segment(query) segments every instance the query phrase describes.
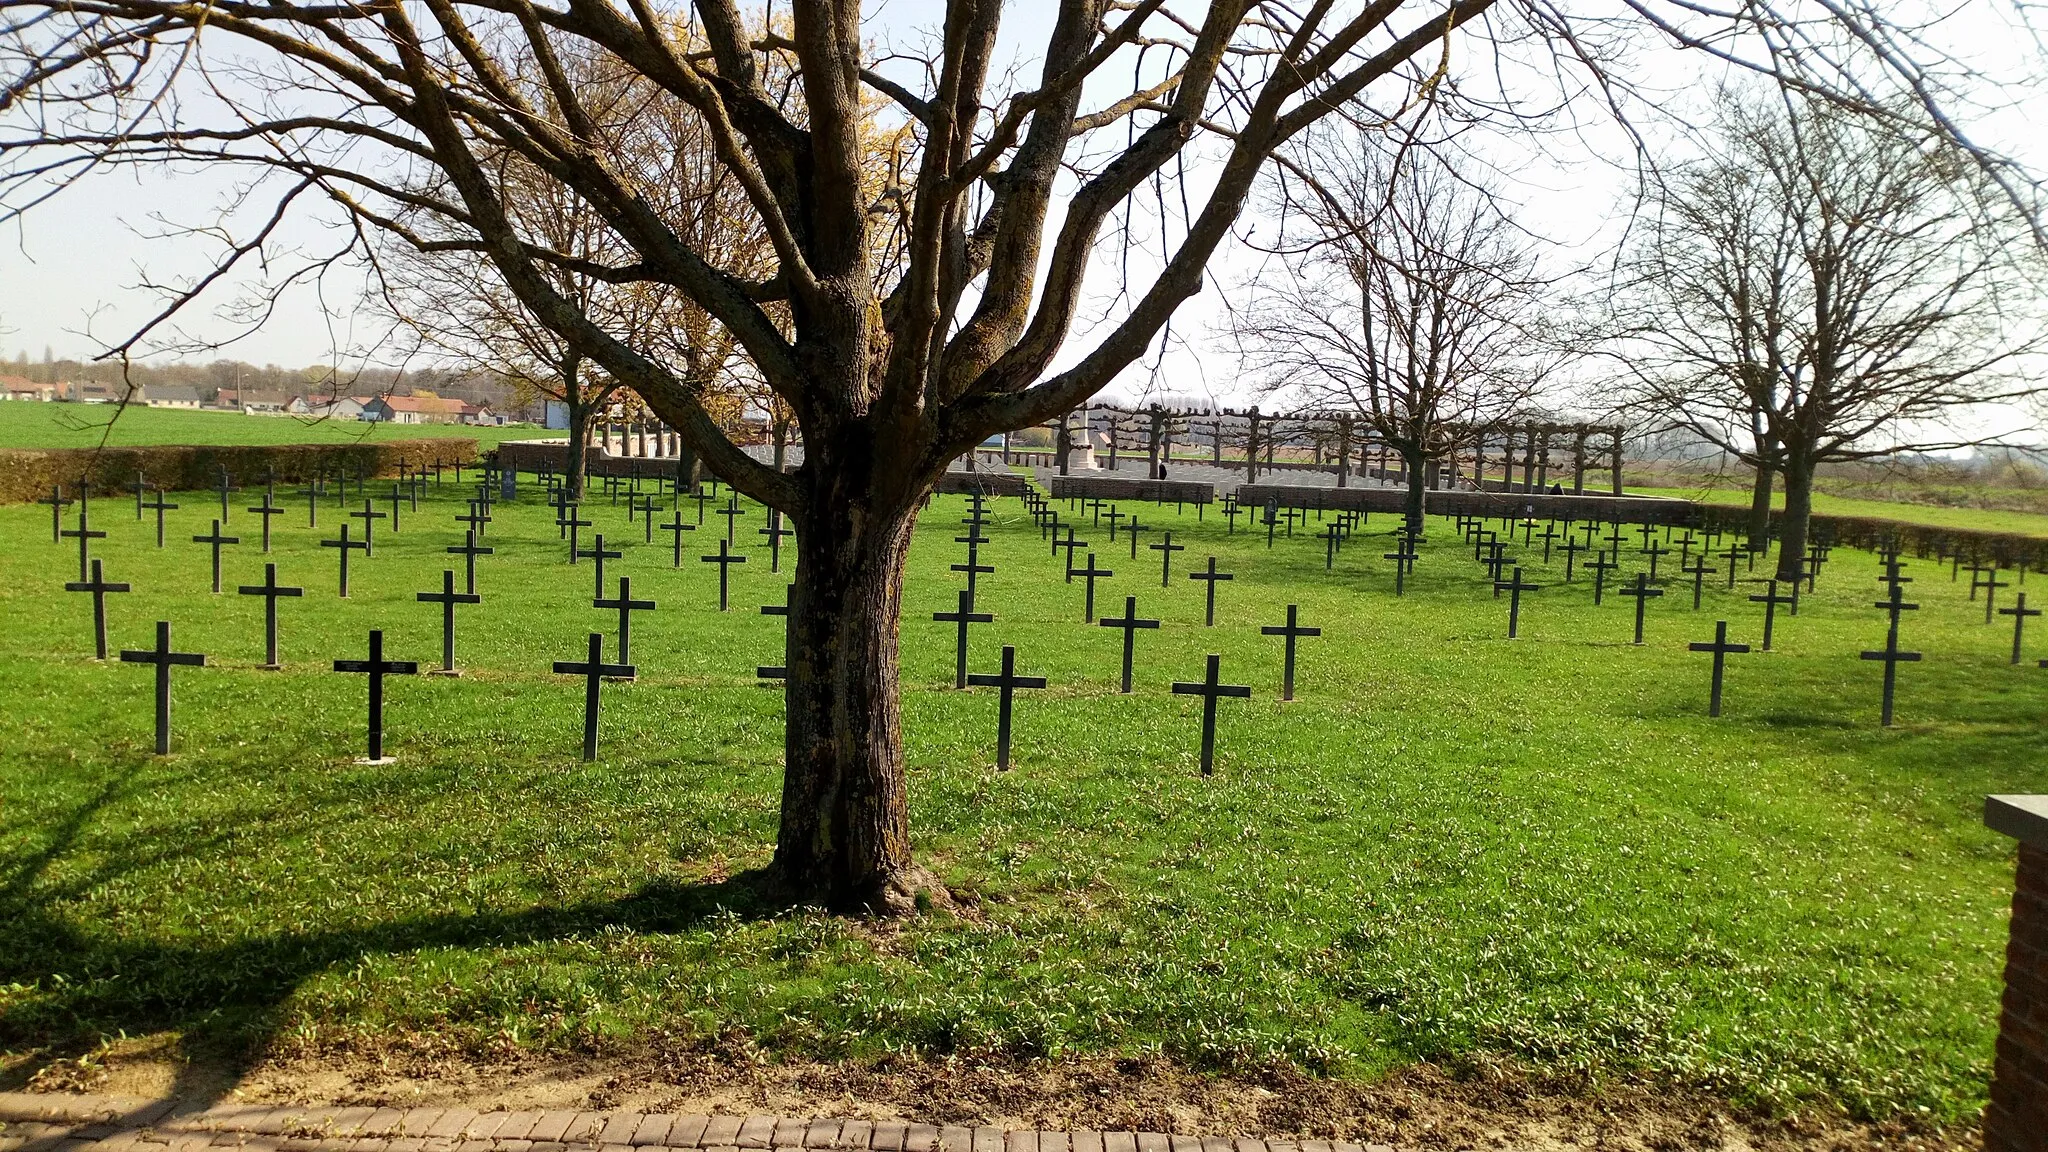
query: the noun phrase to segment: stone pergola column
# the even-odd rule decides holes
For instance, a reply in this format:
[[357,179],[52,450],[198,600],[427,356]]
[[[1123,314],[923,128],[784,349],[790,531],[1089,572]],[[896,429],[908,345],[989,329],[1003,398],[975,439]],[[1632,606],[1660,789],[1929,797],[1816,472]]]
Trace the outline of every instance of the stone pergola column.
[[1992,1084],[1983,1123],[1983,1142],[1986,1152],[2048,1152],[2048,796],[1996,795],[1986,798],[1984,818],[1988,827],[2018,840],[2016,874]]

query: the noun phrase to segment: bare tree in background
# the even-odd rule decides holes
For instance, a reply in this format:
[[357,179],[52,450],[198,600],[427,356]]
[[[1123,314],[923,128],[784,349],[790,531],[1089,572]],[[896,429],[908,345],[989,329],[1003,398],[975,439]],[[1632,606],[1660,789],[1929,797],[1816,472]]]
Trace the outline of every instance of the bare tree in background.
[[1785,498],[1777,579],[1802,578],[1815,470],[1824,464],[1999,442],[1997,430],[1967,428],[1990,405],[2038,396],[2044,386],[2021,375],[2018,360],[2043,348],[2038,297],[2024,272],[2037,253],[1966,153],[1938,134],[1775,91],[1721,99],[1705,155],[1656,183],[1614,304],[1617,355],[1628,371],[1628,407],[1719,447],[1757,470],[1751,547],[1766,539],[1772,472],[1783,475]]
[[[432,0],[341,5],[285,0],[0,0],[0,203],[10,215],[109,165],[193,163],[254,169],[215,265],[166,304],[167,316],[270,248],[279,221],[316,204],[345,213],[360,234],[386,232],[482,255],[533,318],[647,403],[735,488],[786,513],[802,541],[789,626],[784,785],[772,876],[800,899],[898,914],[947,894],[911,857],[897,668],[901,578],[918,508],[950,461],[991,435],[1065,416],[1144,355],[1230,233],[1269,157],[1337,112],[1379,124],[1491,82],[1490,57],[1516,46],[1604,70],[1611,45],[1647,33],[1860,102],[1850,71],[1905,74],[1936,112],[1945,76],[1923,67],[1917,36],[1870,6],[1810,10],[1763,0],[1720,15],[1677,0],[1635,0],[1602,18],[1568,15],[1546,0],[1390,0],[1368,4],[1266,0],[1057,0],[1044,40],[1024,46],[1037,78],[1012,89],[999,56],[1000,0],[947,0],[927,60],[869,60],[860,0],[790,0],[788,34],[755,35],[733,0],[702,0],[672,19],[640,0]],[[700,384],[561,289],[558,271],[681,294],[730,334],[752,371],[794,410],[806,453],[801,468],[783,474],[745,455],[707,410]],[[613,159],[638,109],[589,97],[562,59],[587,56],[644,82],[647,97],[699,118],[773,251],[772,271],[758,276],[676,226],[662,187]],[[522,224],[497,160],[510,154],[588,209],[609,234],[591,253],[564,249]],[[1078,349],[1065,348],[1105,239],[1138,237],[1131,213],[1156,215],[1133,275]],[[886,95],[903,129],[884,151],[869,137],[869,93]],[[793,76],[785,97],[763,78]]]
[[1268,392],[1286,394],[1317,408],[1354,413],[1368,432],[1401,456],[1406,480],[1405,517],[1411,532],[1421,532],[1426,472],[1478,430],[1527,408],[1548,368],[1534,338],[1543,288],[1531,239],[1502,215],[1501,206],[1485,189],[1428,150],[1391,150],[1383,134],[1332,125],[1308,134],[1281,170],[1284,259],[1255,284],[1251,301],[1231,315],[1240,358]]

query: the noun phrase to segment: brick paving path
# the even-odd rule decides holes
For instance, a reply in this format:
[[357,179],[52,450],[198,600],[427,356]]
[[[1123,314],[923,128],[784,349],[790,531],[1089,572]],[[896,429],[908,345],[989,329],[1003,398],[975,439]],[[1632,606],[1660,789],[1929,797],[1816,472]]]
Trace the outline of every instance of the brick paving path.
[[0,1152],[193,1152],[213,1148],[237,1148],[255,1152],[633,1152],[637,1149],[702,1149],[708,1152],[801,1148],[882,1152],[1393,1152],[1388,1145],[1185,1136],[1129,1131],[1027,1131],[852,1120],[689,1115],[632,1112],[516,1111],[481,1112],[458,1108],[286,1107],[248,1104],[182,1105],[180,1101],[26,1093],[0,1093]]

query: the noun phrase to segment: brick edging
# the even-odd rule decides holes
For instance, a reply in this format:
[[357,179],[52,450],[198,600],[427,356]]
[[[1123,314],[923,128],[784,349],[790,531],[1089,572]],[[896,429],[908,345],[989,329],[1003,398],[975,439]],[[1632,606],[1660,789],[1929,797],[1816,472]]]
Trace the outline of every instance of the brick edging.
[[705,1149],[720,1152],[781,1148],[852,1150],[856,1152],[1392,1152],[1391,1146],[1326,1141],[1184,1136],[1152,1132],[1016,1130],[879,1121],[605,1111],[478,1111],[462,1108],[301,1107],[243,1104],[181,1107],[179,1100],[0,1092],[0,1152],[156,1152],[191,1152],[210,1147],[245,1147],[257,1152],[632,1152],[639,1148]]

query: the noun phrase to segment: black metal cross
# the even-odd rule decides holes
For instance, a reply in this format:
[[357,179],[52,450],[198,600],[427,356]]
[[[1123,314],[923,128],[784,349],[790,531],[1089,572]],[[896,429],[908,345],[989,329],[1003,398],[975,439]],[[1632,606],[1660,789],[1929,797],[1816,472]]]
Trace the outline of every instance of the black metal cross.
[[1596,550],[1592,559],[1587,562],[1589,568],[1594,568],[1596,575],[1594,593],[1594,603],[1597,608],[1602,602],[1604,591],[1604,581],[1608,572],[1619,566],[1605,550]]
[[1645,616],[1647,603],[1650,598],[1660,597],[1665,594],[1663,589],[1649,586],[1646,574],[1638,573],[1635,583],[1617,590],[1619,594],[1636,598],[1634,644],[1638,646],[1643,644]]
[[262,528],[262,550],[265,555],[271,552],[272,517],[283,513],[285,509],[275,504],[273,498],[273,489],[266,487],[262,505],[248,507],[246,511],[260,516]]
[[221,531],[221,521],[215,520],[210,534],[193,536],[193,542],[209,544],[211,548],[212,592],[218,595],[221,591],[221,550],[224,545],[236,545],[240,542],[238,537],[224,536]]
[[956,611],[933,613],[932,620],[956,623],[956,688],[964,688],[966,684],[966,673],[968,634],[970,624],[993,622],[993,614],[973,611],[973,597],[966,589],[958,591],[958,605]]
[[[2025,618],[2042,615],[2042,610],[2026,608],[2025,592],[2018,592],[2014,606],[1996,610],[1999,615],[2009,615],[2014,617],[2014,627],[2011,651],[2011,663],[2015,665],[2020,664],[2021,656],[2022,636]],[[95,569],[95,579],[97,579],[97,563]]]
[[1381,558],[1396,561],[1396,591],[1398,597],[1405,593],[1405,578],[1415,562],[1419,559],[1419,555],[1404,537],[1397,535],[1396,551],[1383,554]]
[[633,611],[654,611],[658,605],[652,600],[634,599],[631,594],[629,577],[621,576],[618,583],[618,595],[610,600],[600,596],[593,600],[593,608],[618,611],[619,617],[619,642],[618,663],[631,664],[630,649],[630,622]]
[[1766,603],[1765,617],[1762,636],[1761,650],[1766,652],[1771,651],[1775,612],[1778,605],[1784,604],[1796,607],[1798,599],[1798,585],[1796,581],[1792,586],[1793,590],[1790,595],[1779,595],[1778,590],[1778,582],[1772,578],[1768,583],[1768,593],[1761,595],[1752,594],[1747,598],[1752,602]]
[[416,600],[420,602],[439,603],[442,607],[442,666],[436,670],[430,670],[429,674],[447,676],[459,675],[454,664],[455,636],[455,608],[457,604],[478,604],[481,598],[473,592],[459,593],[454,590],[454,570],[445,570],[441,592],[416,592]]
[[1109,539],[1114,542],[1117,538],[1118,523],[1127,517],[1127,514],[1123,513],[1112,505],[1109,511],[1101,515],[1100,519],[1105,519],[1109,521]]
[[1648,576],[1651,581],[1656,581],[1659,561],[1662,556],[1667,555],[1671,550],[1658,543],[1650,543],[1640,550],[1642,554],[1648,556],[1650,564],[1648,572]]
[[735,526],[737,518],[745,514],[740,507],[738,494],[734,493],[730,498],[728,504],[717,513],[727,519],[727,528],[726,539],[729,544],[734,540]]
[[[1113,577],[1114,571],[1097,567],[1095,552],[1089,551],[1087,555],[1087,567],[1072,570],[1071,575],[1084,577],[1086,588],[1084,611],[1084,623],[1094,619],[1095,585],[1097,579]],[[970,591],[972,586],[970,575]],[[961,567],[955,564],[956,569]]]
[[588,637],[587,659],[583,662],[553,661],[552,668],[556,674],[584,676],[585,680],[585,702],[582,759],[593,762],[596,758],[601,681],[606,678],[629,679],[636,677],[636,669],[630,664],[607,664],[602,659],[602,634],[592,632]]
[[1236,503],[1234,493],[1225,500],[1222,511],[1227,521],[1227,535],[1234,535],[1235,518],[1244,511]]
[[78,540],[79,563],[79,578],[82,582],[87,577],[90,540],[106,538],[107,532],[103,530],[90,529],[88,523],[88,508],[81,503],[79,511],[77,528],[60,530],[60,538],[74,538]]
[[1187,550],[1185,546],[1174,544],[1172,538],[1172,532],[1169,528],[1163,535],[1162,542],[1148,546],[1151,550],[1162,551],[1162,588],[1170,587],[1170,571],[1171,557],[1174,552]]
[[1066,582],[1071,583],[1074,574],[1073,559],[1075,550],[1087,547],[1089,542],[1076,539],[1074,527],[1069,526],[1066,530],[1067,535],[1064,540],[1055,539],[1054,546],[1055,551],[1064,550],[1066,553],[1065,560]]
[[1132,692],[1132,678],[1135,629],[1159,629],[1161,621],[1154,619],[1141,619],[1136,616],[1134,596],[1127,596],[1123,618],[1108,617],[1098,620],[1098,626],[1119,628],[1123,630],[1122,656],[1120,691],[1125,694]]
[[278,670],[281,666],[278,653],[277,599],[281,597],[302,597],[304,590],[300,587],[280,586],[276,580],[276,563],[266,563],[266,578],[264,584],[259,586],[240,586],[237,591],[241,595],[259,595],[265,597],[265,637],[266,653],[265,662],[261,667],[267,670]]
[[604,537],[601,532],[594,536],[593,548],[575,552],[572,559],[588,557],[595,560],[595,575],[594,596],[602,597],[604,593],[604,564],[607,559],[620,559],[623,555],[621,550],[605,548]]
[[349,578],[349,553],[354,550],[364,550],[367,556],[367,547],[364,542],[352,540],[350,536],[351,526],[345,523],[340,526],[341,537],[337,540],[320,541],[321,546],[339,549],[339,597],[348,598]]
[[714,556],[700,556],[700,562],[719,564],[719,611],[728,611],[729,595],[729,581],[730,565],[748,562],[745,556],[731,553],[727,541],[721,540],[718,554]]
[[1510,617],[1508,631],[1508,638],[1513,639],[1518,637],[1519,604],[1523,592],[1540,590],[1543,586],[1523,581],[1523,567],[1517,566],[1513,569],[1512,578],[1506,581],[1494,580],[1494,588],[1496,595],[1503,590],[1511,592]]
[[365,528],[362,540],[366,558],[374,556],[374,546],[373,537],[375,520],[387,518],[387,514],[374,509],[373,501],[365,496],[362,509],[348,512],[349,518],[361,520]]
[[1751,650],[1747,644],[1732,644],[1727,641],[1727,621],[1718,621],[1715,640],[1711,643],[1695,642],[1688,644],[1691,651],[1713,653],[1713,666],[1710,697],[1709,717],[1719,717],[1721,712],[1725,663],[1726,655],[1747,653]]
[[1326,525],[1323,535],[1325,546],[1326,571],[1332,570],[1334,566],[1334,560],[1339,548],[1342,535],[1342,528],[1340,523],[1333,521]]
[[319,480],[317,476],[309,480],[298,489],[296,494],[305,496],[308,504],[308,529],[317,528],[317,519],[318,499],[321,494],[321,489]]
[[391,522],[391,530],[393,534],[399,534],[401,530],[401,503],[404,498],[403,486],[399,482],[393,481],[388,498],[391,508],[389,515]]
[[155,666],[155,750],[157,755],[169,755],[171,702],[171,667],[176,666],[203,666],[206,658],[203,654],[174,652],[171,648],[171,626],[169,621],[157,621],[156,644],[153,650],[123,650],[118,654],[121,662],[150,664]]
[[[710,500],[715,499],[715,492],[707,492],[705,486],[700,483],[690,497],[697,502],[697,524],[701,526],[705,520],[705,506]],[[711,486],[715,488],[717,482],[713,481]]]
[[63,496],[63,489],[61,485],[53,485],[49,496],[38,498],[37,502],[49,505],[52,510],[52,522],[53,544],[61,543],[62,510],[75,501]]
[[[967,562],[963,564],[953,564],[949,566],[951,571],[964,572],[967,576],[967,587],[971,594],[976,590],[978,573],[994,573],[995,566],[980,564],[978,560],[978,548],[981,543],[988,542],[988,538],[980,534],[978,525],[971,526],[967,536],[956,536],[953,541],[968,544]],[[1069,583],[1073,573],[1069,572]]]
[[1293,700],[1294,677],[1296,662],[1297,638],[1304,636],[1321,636],[1320,628],[1298,626],[1297,621],[1298,606],[1290,603],[1287,607],[1287,618],[1284,626],[1264,626],[1261,630],[1262,634],[1284,636],[1283,688],[1282,701]]
[[[794,531],[783,525],[781,511],[770,507],[767,514],[767,526],[757,530],[757,534],[768,536],[771,550],[771,573],[779,573],[780,541],[784,536],[794,536]],[[990,572],[994,569],[983,569]]]
[[580,518],[580,504],[572,503],[565,506],[565,514],[559,518],[559,526],[566,528],[570,551],[570,563],[576,563],[580,545],[580,528],[593,526],[593,521]]
[[1682,566],[1682,571],[1694,577],[1694,598],[1693,608],[1696,612],[1701,606],[1704,575],[1715,574],[1718,570],[1706,565],[1704,553],[1701,558]]
[[141,506],[154,510],[156,518],[156,546],[160,548],[164,547],[165,511],[179,509],[179,504],[166,502],[164,498],[165,494],[160,488],[152,491],[152,501]]
[[1899,625],[1901,613],[1905,611],[1917,610],[1920,606],[1916,603],[1907,603],[1902,600],[1903,590],[1896,585],[1893,585],[1888,600],[1877,602],[1872,606],[1888,612],[1890,629],[1895,632]]
[[1006,644],[1002,649],[1000,674],[972,674],[967,677],[967,683],[972,686],[993,686],[999,688],[999,704],[997,766],[998,771],[1007,771],[1010,763],[1013,699],[1015,689],[1044,689],[1047,685],[1047,678],[1040,676],[1020,676],[1015,673],[1015,648]]
[[1727,589],[1732,591],[1736,578],[1736,563],[1750,555],[1748,548],[1741,544],[1736,544],[1723,551],[1713,554],[1727,561]]
[[241,487],[233,484],[230,475],[224,465],[218,468],[219,475],[216,485],[221,511],[221,521],[224,525],[229,519],[229,498],[231,493],[241,491]]
[[368,674],[368,751],[365,763],[378,764],[389,762],[383,753],[384,676],[389,675],[412,675],[418,673],[417,663],[410,661],[386,661],[383,656],[383,631],[374,629],[369,631],[368,658],[364,660],[334,660],[331,666],[335,672]]
[[1190,580],[1205,581],[1205,627],[1214,627],[1217,582],[1234,580],[1234,574],[1219,572],[1216,566],[1216,558],[1212,555],[1207,558],[1206,569],[1188,575]]
[[1151,530],[1149,526],[1145,526],[1141,524],[1136,514],[1132,514],[1125,528],[1130,546],[1130,559],[1135,560],[1140,534]]
[[106,630],[105,595],[109,593],[126,593],[131,591],[130,583],[107,583],[102,576],[102,562],[95,557],[90,564],[90,579],[66,583],[63,588],[70,592],[84,592],[92,594],[96,660],[106,660],[108,652]]
[[478,534],[474,529],[465,531],[464,544],[446,547],[445,553],[463,555],[465,563],[465,588],[468,593],[474,594],[476,590],[475,574],[476,570],[476,557],[482,555],[494,555],[494,548],[477,544]]
[[1547,566],[1550,561],[1553,543],[1560,537],[1556,523],[1552,521],[1545,521],[1546,531],[1540,536],[1545,542],[1542,562]]
[[144,470],[138,470],[135,475],[135,479],[127,485],[135,494],[136,504],[136,518],[138,522],[142,520],[144,507],[143,498],[145,492],[151,490]]
[[1993,602],[1997,588],[2011,587],[2011,582],[2007,582],[1998,580],[1998,569],[1993,567],[1981,584],[1985,591],[1985,624],[1992,624],[1993,610]]
[[795,585],[786,586],[785,601],[782,605],[762,605],[759,611],[763,615],[785,617],[784,656],[784,664],[771,666],[757,666],[757,679],[785,679],[788,674],[788,645],[789,641],[788,622]]
[[1201,774],[1205,776],[1213,775],[1213,763],[1217,700],[1221,698],[1247,698],[1252,694],[1249,686],[1220,684],[1220,655],[1210,653],[1207,657],[1205,681],[1200,683],[1174,682],[1171,687],[1174,694],[1201,695],[1204,699],[1203,720],[1200,757]]
[[1881,726],[1890,727],[1893,722],[1897,664],[1903,662],[1917,662],[1921,659],[1922,653],[1903,651],[1898,648],[1897,628],[1895,623],[1888,631],[1886,649],[1860,652],[1860,659],[1884,661],[1885,668],[1882,696]]
[[681,520],[680,500],[677,500],[670,521],[661,525],[661,529],[670,533],[672,537],[672,568],[680,568],[682,532],[697,530],[695,524],[684,524]]

